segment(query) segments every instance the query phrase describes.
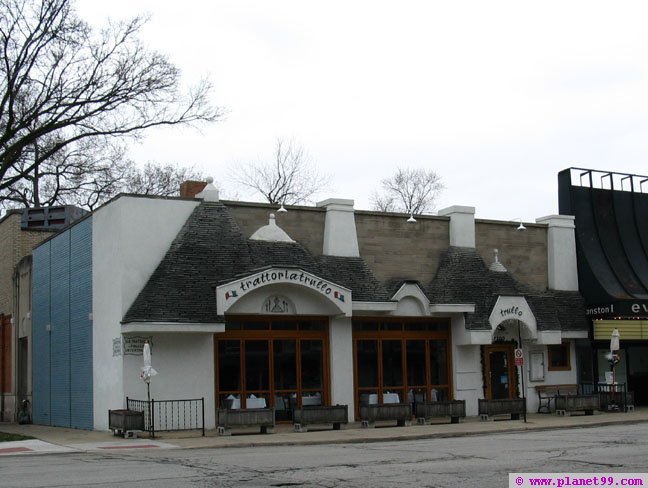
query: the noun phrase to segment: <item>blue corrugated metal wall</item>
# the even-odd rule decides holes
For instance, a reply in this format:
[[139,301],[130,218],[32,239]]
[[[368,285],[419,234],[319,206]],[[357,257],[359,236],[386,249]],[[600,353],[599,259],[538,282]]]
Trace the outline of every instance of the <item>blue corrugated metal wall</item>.
[[50,263],[51,271],[50,316],[51,330],[50,334],[51,396],[51,419],[52,425],[61,426],[70,426],[70,408],[69,404],[70,386],[70,344],[69,305],[70,269],[69,265],[70,247],[69,242],[70,232],[69,231],[51,240],[51,258]]
[[60,426],[89,429],[93,428],[92,353],[92,322],[90,318],[92,302],[92,218],[87,218],[35,249],[33,263],[33,392],[33,417],[35,423]]
[[34,423],[47,425],[51,425],[50,412],[50,339],[48,331],[50,320],[50,240],[33,251],[32,292],[32,388],[33,399],[32,411]]
[[92,322],[89,317],[92,312],[92,220],[88,218],[72,228],[70,240],[72,252],[70,258],[70,334],[73,339],[71,343],[71,390],[70,394],[71,414],[71,425],[78,428],[93,429],[93,383]]

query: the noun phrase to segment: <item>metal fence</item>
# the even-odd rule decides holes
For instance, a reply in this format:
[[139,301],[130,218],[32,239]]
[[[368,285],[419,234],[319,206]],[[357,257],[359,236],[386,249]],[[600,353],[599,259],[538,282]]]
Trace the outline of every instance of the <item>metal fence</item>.
[[205,434],[204,419],[204,398],[196,399],[170,400],[139,400],[127,398],[126,403],[127,410],[131,410],[144,412],[144,430],[154,437],[156,431],[172,432],[177,431],[200,430],[203,437]]
[[632,392],[628,392],[625,383],[609,384],[586,382],[579,384],[581,394],[598,394],[600,399],[600,410],[626,410],[627,406],[634,403]]

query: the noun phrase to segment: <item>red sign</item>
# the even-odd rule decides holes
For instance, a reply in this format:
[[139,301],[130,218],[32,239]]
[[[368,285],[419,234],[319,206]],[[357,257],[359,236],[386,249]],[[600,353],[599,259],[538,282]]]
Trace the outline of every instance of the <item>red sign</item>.
[[522,366],[524,362],[523,352],[521,348],[517,348],[514,352],[515,365],[518,366]]

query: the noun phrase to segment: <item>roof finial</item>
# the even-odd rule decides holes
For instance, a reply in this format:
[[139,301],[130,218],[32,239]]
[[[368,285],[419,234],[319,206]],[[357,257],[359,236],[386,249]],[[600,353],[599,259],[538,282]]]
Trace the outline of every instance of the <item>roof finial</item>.
[[286,232],[277,225],[276,221],[276,217],[274,213],[270,213],[268,224],[258,229],[250,238],[251,240],[255,240],[275,242],[295,242]]
[[201,198],[205,201],[210,201],[215,202],[219,201],[219,192],[217,188],[213,184],[214,178],[210,177],[205,178],[206,185],[202,191],[196,195],[197,198]]
[[494,249],[494,262],[490,265],[489,269],[492,271],[497,272],[504,272],[508,271],[506,269],[499,261],[498,253],[499,253],[498,249]]

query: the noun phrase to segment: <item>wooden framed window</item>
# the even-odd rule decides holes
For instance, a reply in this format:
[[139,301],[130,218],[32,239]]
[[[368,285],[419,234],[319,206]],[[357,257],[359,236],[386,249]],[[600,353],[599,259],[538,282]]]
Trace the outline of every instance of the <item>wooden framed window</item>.
[[356,409],[361,405],[395,403],[407,403],[414,404],[418,402],[450,400],[452,396],[449,321],[445,319],[398,319],[354,318],[353,325],[354,353],[354,374]]
[[565,371],[571,369],[570,360],[570,343],[566,342],[559,345],[547,345],[548,355],[548,371]]
[[237,409],[274,407],[277,421],[291,421],[294,407],[309,405],[329,405],[328,325],[326,318],[310,317],[272,317],[256,316],[227,318],[226,332],[214,335],[215,347],[216,401],[219,408]]

